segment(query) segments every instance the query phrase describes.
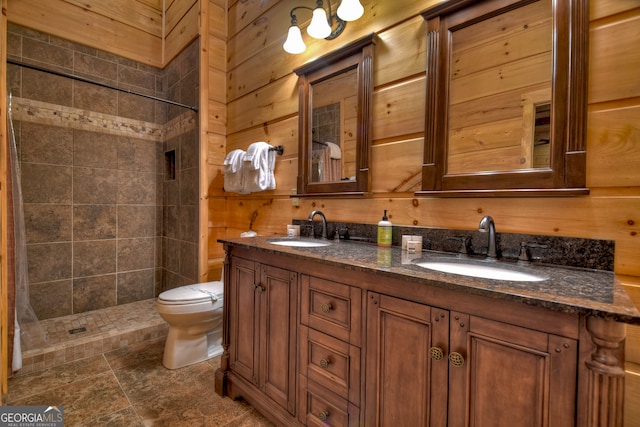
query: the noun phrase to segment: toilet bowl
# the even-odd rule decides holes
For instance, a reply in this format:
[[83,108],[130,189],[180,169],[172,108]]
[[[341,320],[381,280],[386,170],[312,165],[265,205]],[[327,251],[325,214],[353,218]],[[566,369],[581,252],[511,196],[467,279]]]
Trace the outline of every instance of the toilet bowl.
[[156,306],[159,314],[170,325],[165,346],[163,361],[164,366],[170,369],[175,369],[212,358],[222,353],[223,282],[215,281],[184,286],[162,292],[158,297]]

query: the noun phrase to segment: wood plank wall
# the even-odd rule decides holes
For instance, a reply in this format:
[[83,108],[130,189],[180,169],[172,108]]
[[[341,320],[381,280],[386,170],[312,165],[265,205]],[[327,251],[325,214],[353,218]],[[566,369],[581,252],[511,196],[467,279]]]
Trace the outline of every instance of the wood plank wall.
[[199,35],[199,0],[13,0],[8,0],[7,14],[9,21],[66,39],[160,68],[172,61],[179,52]]
[[[262,235],[283,235],[291,219],[305,219],[312,209],[323,209],[329,221],[378,223],[384,208],[388,210],[393,224],[475,230],[482,216],[489,214],[495,218],[498,232],[526,233],[616,240],[615,270],[640,307],[640,100],[640,6],[636,0],[590,0],[590,25],[587,166],[587,183],[591,190],[590,196],[567,198],[493,198],[446,199],[414,197],[413,192],[419,188],[423,147],[426,29],[420,13],[436,0],[360,0],[365,8],[364,18],[348,24],[344,33],[335,41],[314,41],[302,33],[308,48],[302,55],[290,55],[281,50],[289,23],[289,10],[302,0],[228,0],[227,83],[227,152],[259,140],[285,146],[285,154],[276,160],[277,190],[241,196],[222,192],[222,158],[217,140],[209,146],[216,155],[209,160],[209,209],[210,213],[209,256],[214,266],[223,257],[221,245],[215,241],[220,236],[235,237],[250,228]],[[292,69],[372,31],[378,32],[381,40],[376,47],[374,73],[372,195],[364,199],[301,199],[299,207],[293,207],[289,195],[295,186],[298,164],[297,103],[296,78]],[[640,403],[630,399],[640,394],[640,331],[630,326],[627,347],[628,372],[627,419],[640,419]],[[297,16],[303,30],[310,18],[302,10]]]

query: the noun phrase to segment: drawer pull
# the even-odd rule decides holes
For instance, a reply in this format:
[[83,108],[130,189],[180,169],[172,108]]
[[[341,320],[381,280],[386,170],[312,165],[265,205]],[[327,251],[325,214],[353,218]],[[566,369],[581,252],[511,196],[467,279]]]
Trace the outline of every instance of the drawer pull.
[[438,361],[443,359],[444,357],[444,353],[442,349],[438,347],[431,347],[429,350],[430,356],[432,360]]
[[460,367],[464,365],[464,356],[461,354],[457,352],[451,352],[449,355],[449,360],[451,364],[455,367]]
[[328,411],[323,411],[318,414],[318,418],[323,421],[326,421],[330,415]]
[[328,314],[332,309],[332,307],[330,303],[324,303],[321,305],[321,309],[323,313]]
[[329,366],[331,362],[329,358],[324,358],[320,360],[320,367],[324,369],[327,369]]

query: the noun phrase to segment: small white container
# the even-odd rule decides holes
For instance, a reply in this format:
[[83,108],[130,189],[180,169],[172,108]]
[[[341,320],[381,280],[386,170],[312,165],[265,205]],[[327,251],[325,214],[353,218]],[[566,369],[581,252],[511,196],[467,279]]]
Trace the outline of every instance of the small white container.
[[407,251],[409,250],[408,245],[409,242],[417,242],[412,244],[413,246],[413,251],[416,252],[421,252],[422,250],[422,236],[412,235],[403,235],[402,238],[402,249],[403,251]]
[[290,237],[299,237],[300,235],[300,225],[293,225],[289,224],[288,226],[287,224],[287,236]]

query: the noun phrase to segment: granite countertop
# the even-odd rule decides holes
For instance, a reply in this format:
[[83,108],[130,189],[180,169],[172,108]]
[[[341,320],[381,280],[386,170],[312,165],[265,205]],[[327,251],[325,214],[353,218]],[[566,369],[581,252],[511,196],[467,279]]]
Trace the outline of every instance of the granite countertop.
[[[531,273],[546,277],[541,281],[511,281],[487,279],[441,272],[418,266],[415,262],[464,259],[462,255],[432,251],[410,254],[396,246],[386,250],[369,243],[332,240],[330,245],[321,247],[294,247],[275,245],[268,240],[291,238],[265,237],[242,238],[220,239],[221,243],[302,259],[311,260],[322,264],[371,273],[376,275],[431,285],[457,291],[546,308],[557,311],[610,318],[621,322],[640,325],[640,313],[613,272],[607,271],[504,261],[489,263],[493,265],[507,266],[509,269]],[[475,262],[485,263],[485,257],[468,257]],[[315,240],[305,238],[297,240]]]

